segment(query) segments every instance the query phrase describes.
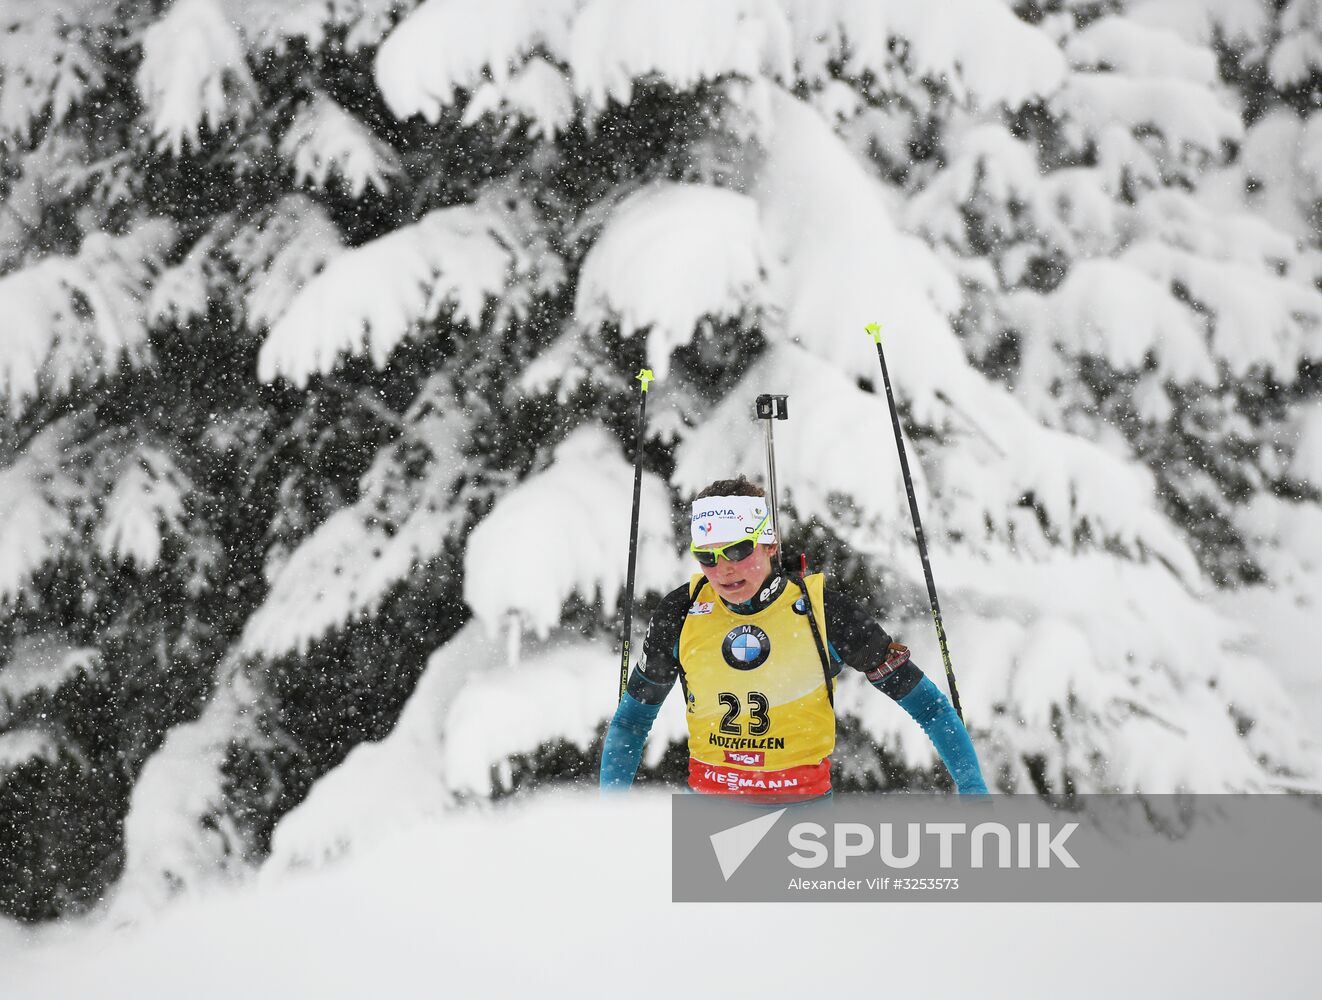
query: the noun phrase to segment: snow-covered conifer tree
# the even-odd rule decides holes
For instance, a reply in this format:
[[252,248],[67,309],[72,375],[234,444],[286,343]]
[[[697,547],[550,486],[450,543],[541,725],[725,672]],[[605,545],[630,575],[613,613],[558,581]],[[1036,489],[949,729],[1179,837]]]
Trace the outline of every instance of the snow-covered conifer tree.
[[[614,691],[614,618],[625,574],[637,368],[657,371],[644,447],[639,610],[685,577],[675,517],[706,482],[762,466],[753,396],[789,392],[794,416],[777,430],[787,541],[861,597],[934,675],[940,672],[867,322],[883,324],[968,720],[990,780],[1006,791],[1271,790],[1316,781],[1320,753],[1260,637],[1282,600],[1316,599],[1322,555],[1299,540],[1320,537],[1321,166],[1304,97],[1319,77],[1312,4],[872,2],[845,0],[500,0],[281,0],[18,4],[0,16],[0,410],[0,906],[32,918],[80,906],[118,877],[125,911],[272,851],[278,864],[328,856],[394,821],[537,781],[586,779]],[[888,701],[847,675],[839,781],[870,788],[933,783],[931,748]],[[663,711],[645,762],[652,777],[672,778],[683,710]]]

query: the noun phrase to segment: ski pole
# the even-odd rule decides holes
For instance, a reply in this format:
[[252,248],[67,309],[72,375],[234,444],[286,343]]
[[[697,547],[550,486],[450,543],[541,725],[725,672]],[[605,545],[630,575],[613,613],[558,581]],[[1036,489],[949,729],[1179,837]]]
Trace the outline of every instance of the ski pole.
[[645,432],[645,410],[649,383],[655,379],[652,370],[643,368],[635,378],[641,384],[638,417],[628,560],[625,602],[623,612],[622,645],[618,699],[622,700],[627,684],[630,657],[632,608],[634,593],[642,472],[643,444]]
[[934,622],[947,679],[952,704],[961,721],[963,716],[933,575],[902,434],[900,422],[881,342],[880,324],[870,323],[864,329],[874,340],[881,369],[911,515],[928,591]]
[[772,422],[773,418],[783,420],[788,419],[787,395],[762,394],[755,399],[756,417],[764,422],[768,479],[768,494],[773,534],[779,548],[779,561],[784,565],[784,547],[779,528],[778,515],[776,472]]

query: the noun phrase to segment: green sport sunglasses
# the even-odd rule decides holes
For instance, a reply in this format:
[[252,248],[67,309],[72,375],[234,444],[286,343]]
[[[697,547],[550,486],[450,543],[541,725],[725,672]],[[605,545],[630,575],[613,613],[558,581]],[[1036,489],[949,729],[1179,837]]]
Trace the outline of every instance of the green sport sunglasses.
[[771,517],[769,511],[751,532],[752,537],[731,542],[721,546],[710,548],[699,548],[691,541],[690,550],[700,565],[707,567],[714,567],[722,557],[731,562],[739,562],[749,557],[753,552],[763,528]]

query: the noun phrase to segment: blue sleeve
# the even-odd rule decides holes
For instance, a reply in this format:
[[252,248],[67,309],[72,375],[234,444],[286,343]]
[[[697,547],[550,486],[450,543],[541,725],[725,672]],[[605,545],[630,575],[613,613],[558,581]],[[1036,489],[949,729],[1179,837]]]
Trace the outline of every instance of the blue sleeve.
[[600,788],[604,790],[624,790],[632,785],[639,765],[645,740],[660,710],[660,704],[652,705],[643,703],[626,692],[621,699],[607,732],[603,745],[600,773]]
[[923,676],[921,681],[907,694],[898,700],[898,704],[921,726],[937,750],[955,782],[960,794],[988,794],[973,745],[965,727],[945,695],[930,678]]

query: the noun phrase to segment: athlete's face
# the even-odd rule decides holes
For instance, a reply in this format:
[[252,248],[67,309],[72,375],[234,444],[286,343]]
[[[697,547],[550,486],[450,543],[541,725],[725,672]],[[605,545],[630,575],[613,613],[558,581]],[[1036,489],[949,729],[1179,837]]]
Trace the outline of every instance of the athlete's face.
[[754,596],[771,571],[773,557],[778,549],[776,545],[757,544],[751,555],[736,563],[721,557],[713,567],[699,566],[719,596],[728,602],[741,603]]

